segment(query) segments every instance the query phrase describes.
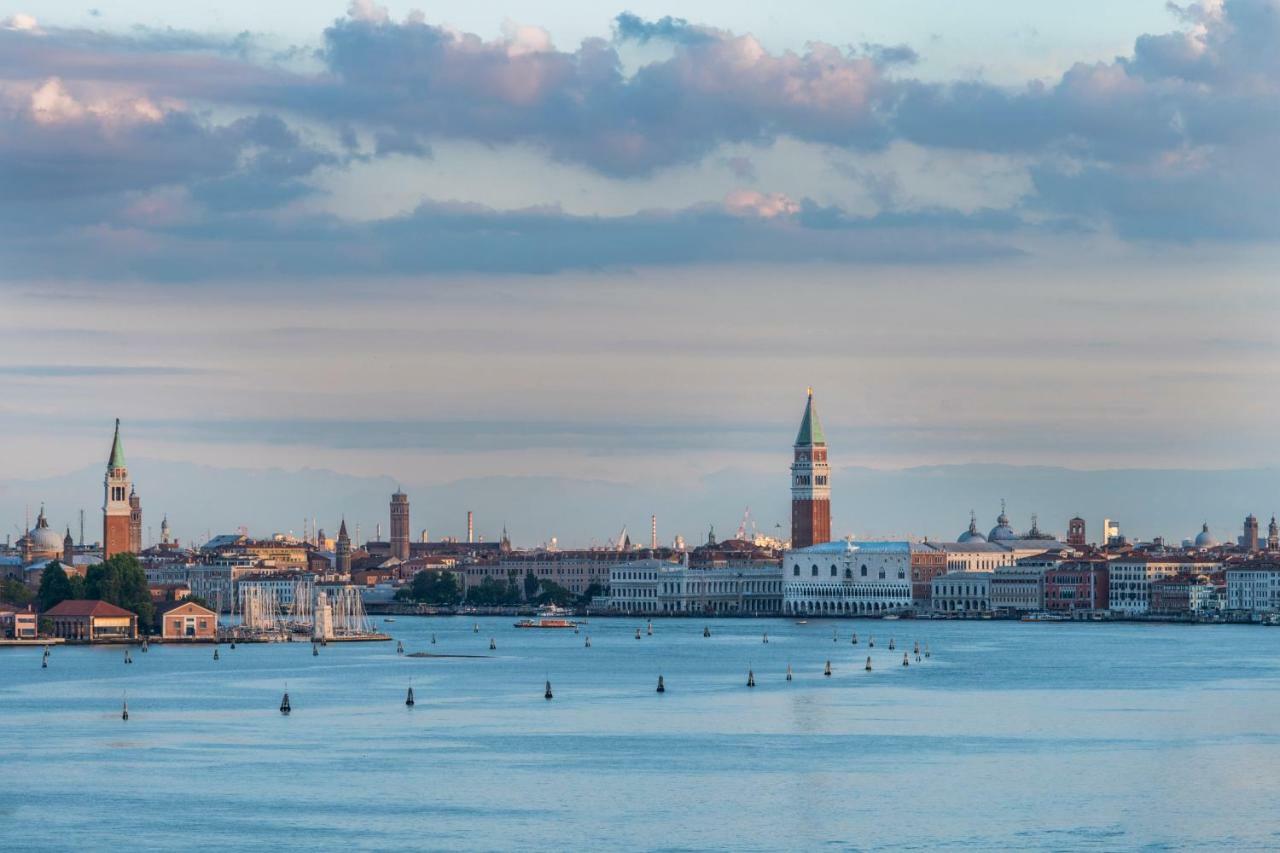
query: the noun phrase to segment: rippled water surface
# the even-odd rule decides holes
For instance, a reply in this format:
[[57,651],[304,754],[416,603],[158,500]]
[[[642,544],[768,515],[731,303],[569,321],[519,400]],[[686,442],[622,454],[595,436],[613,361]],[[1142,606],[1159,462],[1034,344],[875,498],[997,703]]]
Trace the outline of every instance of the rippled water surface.
[[[153,647],[126,666],[119,648],[55,648],[46,671],[38,649],[0,649],[0,731],[7,753],[0,795],[6,849],[424,849],[853,849],[961,847],[975,849],[1275,848],[1280,836],[1280,631],[1260,627],[859,621],[710,621],[654,622],[654,636],[633,637],[642,620],[596,619],[582,632],[515,630],[509,618],[476,619],[400,617],[385,627],[411,651],[483,656],[427,659],[396,655],[395,643],[331,644],[313,658],[309,643],[223,647]],[[933,657],[902,668],[902,654],[918,639]],[[287,683],[294,711],[286,718],[276,710]],[[120,703],[127,693],[131,720],[120,720]],[[418,705],[403,705],[411,683]],[[542,698],[549,678],[556,698]],[[654,692],[661,673],[668,692]]]

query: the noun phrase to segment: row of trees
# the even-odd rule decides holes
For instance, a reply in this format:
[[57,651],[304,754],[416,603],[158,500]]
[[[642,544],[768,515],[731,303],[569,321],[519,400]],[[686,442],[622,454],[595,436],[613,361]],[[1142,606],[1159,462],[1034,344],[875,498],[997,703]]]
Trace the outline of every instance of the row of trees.
[[[541,605],[552,604],[566,606],[585,601],[603,593],[603,587],[594,582],[581,597],[553,581],[540,579],[531,571],[524,576],[522,584],[518,584],[514,572],[504,582],[488,576],[465,595],[466,603],[476,606],[517,606],[526,602]],[[417,573],[410,584],[397,593],[397,600],[440,606],[456,605],[463,601],[462,586],[457,576],[451,572],[426,570]]]
[[145,573],[134,554],[117,554],[102,563],[90,566],[84,577],[76,575],[68,576],[58,561],[50,562],[43,571],[39,588],[35,596],[40,610],[45,611],[65,600],[84,599],[101,600],[133,612],[138,616],[139,630],[150,633],[155,623],[155,610]]

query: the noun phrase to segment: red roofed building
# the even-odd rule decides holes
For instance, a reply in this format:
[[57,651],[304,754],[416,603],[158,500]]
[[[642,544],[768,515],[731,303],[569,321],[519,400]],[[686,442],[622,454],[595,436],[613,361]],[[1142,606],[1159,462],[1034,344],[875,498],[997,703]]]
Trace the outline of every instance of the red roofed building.
[[164,640],[183,640],[204,641],[217,640],[218,615],[211,610],[192,601],[179,601],[168,606],[161,614],[161,632]]
[[65,600],[40,615],[51,621],[53,635],[67,640],[88,642],[110,640],[137,639],[137,617],[134,613],[100,600]]

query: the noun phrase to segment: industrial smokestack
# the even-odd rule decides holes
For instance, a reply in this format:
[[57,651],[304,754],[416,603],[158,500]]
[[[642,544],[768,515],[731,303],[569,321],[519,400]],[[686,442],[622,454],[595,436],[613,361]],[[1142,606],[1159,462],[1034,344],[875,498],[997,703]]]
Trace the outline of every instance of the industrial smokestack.
[[467,511],[467,542],[470,544],[474,542],[473,511]]
[[656,550],[658,547],[658,540],[656,518],[656,514],[651,515],[651,537],[650,548]]

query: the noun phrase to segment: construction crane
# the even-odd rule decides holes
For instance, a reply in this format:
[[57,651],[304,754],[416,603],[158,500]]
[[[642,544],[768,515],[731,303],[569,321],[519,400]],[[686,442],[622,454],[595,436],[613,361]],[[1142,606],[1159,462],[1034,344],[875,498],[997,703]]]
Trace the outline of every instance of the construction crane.
[[[749,505],[744,511],[743,517],[737,530],[735,538],[743,541],[754,542],[758,535],[758,530],[755,521],[751,516]],[[750,531],[750,536],[748,536],[748,527]]]

